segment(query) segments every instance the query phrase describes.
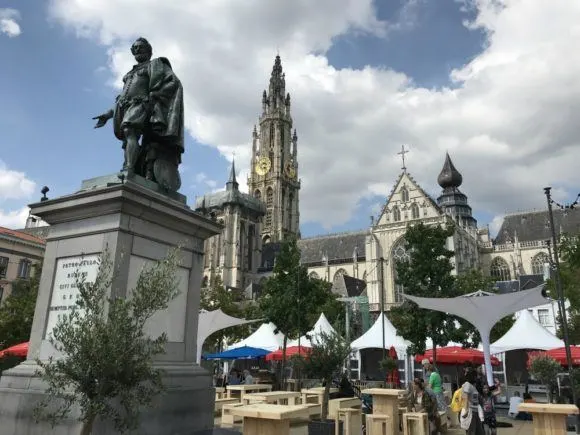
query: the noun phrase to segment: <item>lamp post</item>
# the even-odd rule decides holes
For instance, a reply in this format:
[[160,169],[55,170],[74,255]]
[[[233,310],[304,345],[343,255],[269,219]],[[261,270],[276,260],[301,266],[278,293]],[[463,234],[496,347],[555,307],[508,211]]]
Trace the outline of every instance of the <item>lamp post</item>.
[[386,340],[385,336],[384,313],[385,309],[384,292],[384,273],[383,268],[384,258],[380,256],[379,261],[379,266],[378,270],[379,274],[380,284],[379,291],[380,289],[380,304],[382,335],[382,359],[385,360],[386,356],[386,351],[385,346]]
[[[555,267],[554,266],[555,276],[555,282],[557,293],[560,314],[561,316],[566,356],[574,404],[577,405],[577,396],[576,391],[571,374],[572,368],[572,361],[570,345],[569,341],[567,316],[561,279],[559,259],[558,247],[552,206],[554,202],[551,196],[551,187],[545,187],[544,192],[546,196],[552,241],[552,249]],[[576,422],[576,433],[580,435],[580,415],[578,415]]]

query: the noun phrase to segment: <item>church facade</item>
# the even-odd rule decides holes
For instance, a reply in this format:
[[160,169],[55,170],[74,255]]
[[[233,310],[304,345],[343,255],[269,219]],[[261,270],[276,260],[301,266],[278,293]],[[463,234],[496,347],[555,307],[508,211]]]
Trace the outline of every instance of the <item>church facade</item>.
[[[548,270],[549,256],[549,225],[546,211],[507,214],[496,238],[492,239],[487,227],[480,228],[472,214],[467,196],[460,191],[464,179],[448,155],[442,156],[443,166],[437,180],[442,192],[436,199],[427,194],[405,167],[403,150],[403,167],[378,216],[372,219],[368,228],[346,233],[324,235],[300,239],[299,222],[299,195],[300,191],[298,141],[291,117],[290,94],[286,92],[286,85],[280,57],[276,56],[268,88],[262,95],[262,113],[253,132],[251,170],[248,180],[248,194],[238,191],[234,166],[225,191],[199,198],[195,206],[198,210],[211,213],[224,224],[223,234],[206,241],[205,278],[220,274],[226,286],[244,291],[248,297],[255,296],[259,283],[271,273],[281,240],[289,236],[298,237],[303,263],[308,269],[310,275],[333,283],[335,289],[345,288],[345,278],[368,296],[370,311],[378,312],[382,302],[386,309],[401,302],[405,290],[396,284],[395,262],[407,256],[403,239],[407,226],[421,222],[428,225],[455,224],[455,234],[448,239],[448,249],[454,251],[454,273],[460,274],[475,267],[494,277],[502,291],[513,291],[532,287],[543,281]],[[576,210],[565,211],[555,209],[556,228],[560,233],[580,231],[580,212]],[[545,327],[555,320],[545,318],[544,308],[538,308],[534,314]]]

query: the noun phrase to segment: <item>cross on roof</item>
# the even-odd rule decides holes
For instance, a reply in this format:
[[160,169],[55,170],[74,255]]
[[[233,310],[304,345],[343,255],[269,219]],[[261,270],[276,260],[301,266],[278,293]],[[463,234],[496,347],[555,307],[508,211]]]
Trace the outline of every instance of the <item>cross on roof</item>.
[[406,155],[409,151],[405,149],[405,147],[403,144],[401,147],[401,151],[396,154],[401,155],[402,161],[402,167],[401,169],[406,172],[405,157],[405,153]]

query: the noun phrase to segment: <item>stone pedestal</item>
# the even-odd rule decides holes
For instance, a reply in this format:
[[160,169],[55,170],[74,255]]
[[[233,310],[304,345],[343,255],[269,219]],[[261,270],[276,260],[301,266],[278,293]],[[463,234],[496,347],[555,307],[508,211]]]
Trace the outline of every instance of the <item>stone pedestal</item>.
[[[47,243],[27,362],[4,373],[0,380],[0,430],[3,435],[78,434],[80,429],[76,411],[71,414],[71,418],[52,429],[48,423],[36,423],[31,416],[36,402],[43,397],[44,385],[35,375],[37,358],[44,360],[56,353],[47,338],[58,317],[71,303],[75,296],[70,273],[79,270],[86,271],[88,280],[96,273],[96,266],[91,264],[103,250],[108,250],[117,270],[113,287],[122,298],[133,288],[143,266],[164,257],[170,248],[178,245],[182,246],[182,265],[178,271],[181,293],[164,312],[157,313],[146,327],[154,337],[166,331],[168,338],[165,354],[160,356],[156,364],[165,371],[164,381],[167,391],[158,398],[153,408],[145,410],[141,417],[142,424],[136,433],[143,435],[189,435],[213,427],[214,391],[210,374],[196,364],[196,344],[200,289],[202,278],[204,240],[220,232],[221,228],[217,223],[194,212],[186,206],[184,196],[171,198],[150,188],[138,178],[115,182],[115,177],[102,177],[110,181],[89,180],[78,193],[31,205],[31,213],[38,216],[51,225]],[[111,425],[106,422],[97,421],[93,435],[112,434]]]

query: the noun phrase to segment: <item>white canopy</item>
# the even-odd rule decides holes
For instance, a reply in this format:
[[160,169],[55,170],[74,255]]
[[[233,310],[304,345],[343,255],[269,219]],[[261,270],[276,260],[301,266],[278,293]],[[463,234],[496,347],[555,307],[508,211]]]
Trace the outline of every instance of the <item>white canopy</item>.
[[495,294],[481,291],[453,298],[428,298],[404,295],[404,297],[416,303],[419,307],[455,315],[468,321],[478,329],[482,341],[488,385],[493,385],[489,336],[492,328],[499,320],[508,315],[519,311],[523,309],[546,304],[547,301],[543,295],[543,284],[533,289],[504,294]]
[[354,350],[358,350],[370,348],[383,348],[383,343],[382,339],[383,335],[383,329],[384,327],[385,345],[386,348],[394,347],[400,359],[406,352],[411,343],[398,335],[397,331],[383,312],[367,332],[357,339],[352,342],[351,346]]
[[264,323],[252,334],[245,339],[237,343],[228,346],[228,350],[246,346],[263,349],[271,351],[275,351],[283,346],[283,334],[279,333],[275,334],[276,326],[272,323]]
[[548,350],[555,348],[564,347],[564,343],[540,324],[528,310],[522,310],[512,327],[499,339],[490,346],[491,354],[497,354],[513,350],[526,349]]
[[[332,334],[336,332],[327,319],[323,313],[322,313],[311,331],[304,336],[300,338],[300,346],[308,347],[312,347],[312,342],[317,345],[321,333],[327,334]],[[292,340],[287,343],[287,347],[295,346],[299,346],[298,340]]]
[[212,311],[200,310],[198,321],[197,342],[197,362],[200,364],[203,345],[206,339],[213,333],[223,329],[257,321],[258,320],[246,320],[233,317],[226,314],[220,309]]

